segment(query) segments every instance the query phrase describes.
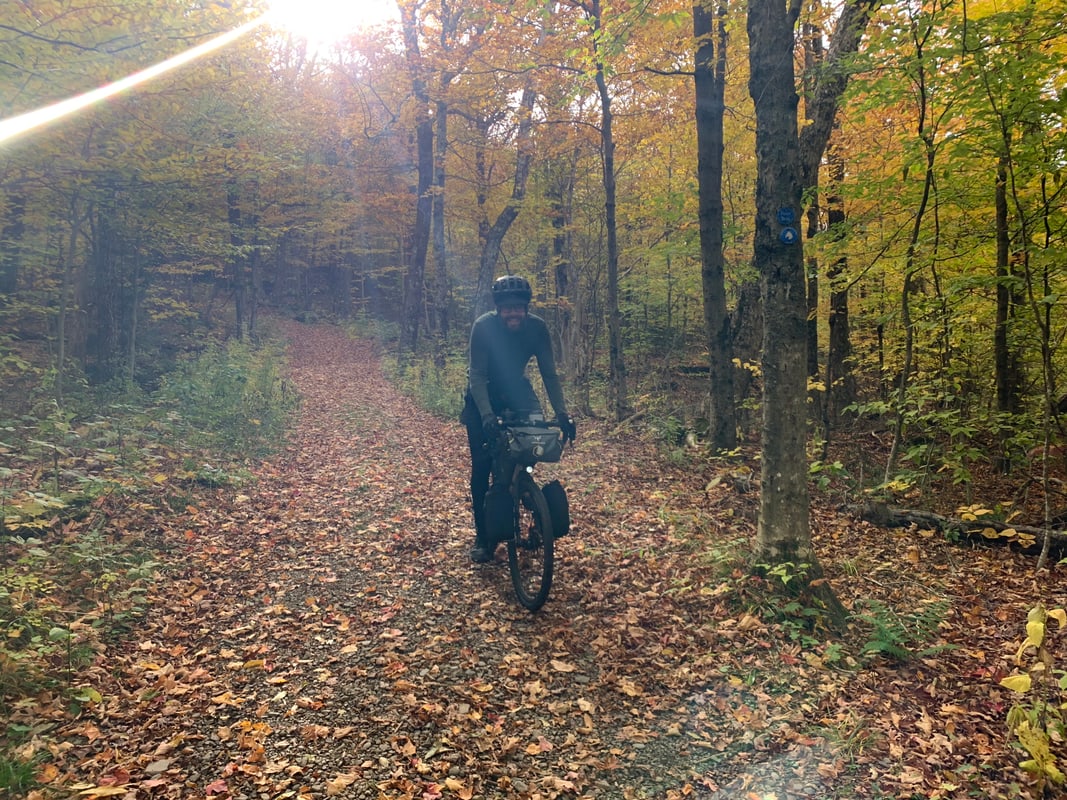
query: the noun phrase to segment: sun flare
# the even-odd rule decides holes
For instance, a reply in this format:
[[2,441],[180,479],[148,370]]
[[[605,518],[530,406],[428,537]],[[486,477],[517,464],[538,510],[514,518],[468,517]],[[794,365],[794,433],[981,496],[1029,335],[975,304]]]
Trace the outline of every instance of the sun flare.
[[305,39],[314,45],[332,45],[358,30],[380,25],[399,18],[396,0],[269,0],[268,20],[272,27]]

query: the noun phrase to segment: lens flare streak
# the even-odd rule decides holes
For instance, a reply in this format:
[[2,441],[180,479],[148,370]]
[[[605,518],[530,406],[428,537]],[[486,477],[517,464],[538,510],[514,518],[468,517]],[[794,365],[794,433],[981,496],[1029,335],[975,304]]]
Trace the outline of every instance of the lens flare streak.
[[19,136],[68,116],[128,89],[148,81],[220,49],[239,39],[268,21],[268,17],[259,17],[233,30],[120,80],[88,92],[42,108],[0,121],[0,146]]

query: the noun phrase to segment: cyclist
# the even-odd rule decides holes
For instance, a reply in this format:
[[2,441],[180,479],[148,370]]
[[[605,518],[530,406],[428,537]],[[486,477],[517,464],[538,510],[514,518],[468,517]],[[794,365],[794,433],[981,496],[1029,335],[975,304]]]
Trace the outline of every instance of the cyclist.
[[485,502],[492,465],[491,445],[499,436],[503,420],[510,417],[523,418],[533,413],[542,413],[541,405],[525,371],[531,358],[536,358],[540,374],[558,423],[565,437],[573,441],[577,433],[575,423],[567,412],[560,381],[556,369],[548,326],[542,318],[529,313],[532,290],[529,282],[521,276],[504,275],[492,284],[492,295],[496,309],[480,316],[471,329],[467,392],[460,420],[467,428],[471,459],[470,490],[476,534],[469,556],[475,564],[492,560],[494,548],[486,533]]

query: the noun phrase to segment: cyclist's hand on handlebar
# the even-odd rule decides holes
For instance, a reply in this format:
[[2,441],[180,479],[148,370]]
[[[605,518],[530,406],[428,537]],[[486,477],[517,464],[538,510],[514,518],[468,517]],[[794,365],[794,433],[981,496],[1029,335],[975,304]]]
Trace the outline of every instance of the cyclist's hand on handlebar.
[[494,415],[487,415],[482,418],[482,428],[484,437],[486,441],[492,444],[498,439],[502,431],[502,420]]
[[561,414],[557,416],[557,423],[560,427],[565,439],[574,442],[576,439],[576,425],[572,417],[566,414]]

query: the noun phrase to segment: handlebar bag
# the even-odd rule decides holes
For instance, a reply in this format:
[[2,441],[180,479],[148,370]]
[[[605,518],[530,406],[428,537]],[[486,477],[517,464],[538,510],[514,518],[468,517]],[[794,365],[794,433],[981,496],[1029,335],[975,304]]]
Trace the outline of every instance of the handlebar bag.
[[563,442],[560,432],[554,428],[527,426],[515,426],[507,428],[508,455],[517,462],[530,465],[539,462],[558,462],[562,456]]

